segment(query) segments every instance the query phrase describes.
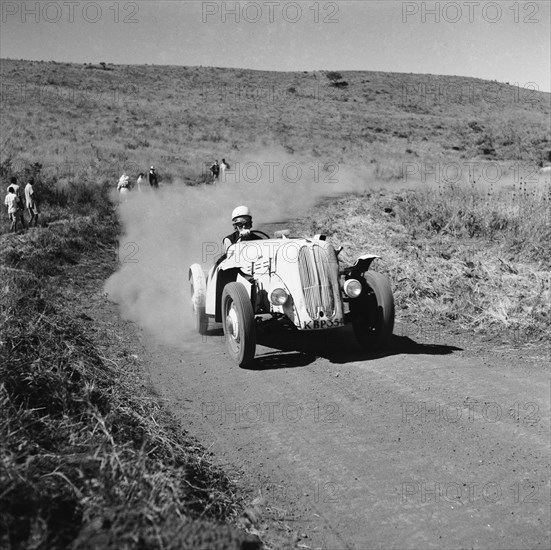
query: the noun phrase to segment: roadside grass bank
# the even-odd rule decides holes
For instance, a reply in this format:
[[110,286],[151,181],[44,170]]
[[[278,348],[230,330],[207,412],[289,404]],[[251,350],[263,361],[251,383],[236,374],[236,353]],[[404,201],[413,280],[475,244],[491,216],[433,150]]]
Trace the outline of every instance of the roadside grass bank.
[[[180,433],[143,383],[143,374],[137,373],[132,361],[113,360],[111,352],[98,344],[109,339],[82,310],[67,301],[66,294],[82,292],[87,280],[100,286],[103,281],[93,269],[95,257],[112,258],[118,226],[111,207],[100,212],[92,211],[85,216],[69,215],[59,222],[25,232],[0,236],[0,335],[0,547],[9,549],[36,548],[112,549],[138,548],[249,549],[261,548],[257,538],[233,527],[243,508],[243,500],[225,474],[204,460],[205,451]],[[120,357],[130,357],[129,350],[121,350]],[[79,279],[69,274],[80,271]]]
[[[16,177],[22,193],[28,180],[33,177],[34,182],[33,189],[39,205],[38,227],[45,228],[56,222],[66,224],[69,220],[77,224],[88,223],[92,217],[98,224],[90,224],[90,229],[94,230],[94,235],[89,236],[83,232],[82,236],[90,243],[98,242],[98,228],[107,228],[108,233],[112,232],[112,208],[109,195],[113,185],[107,176],[102,176],[93,181],[88,179],[65,181],[61,181],[54,175],[48,173],[48,167],[40,162],[29,163],[19,166],[10,158],[6,158],[0,165],[0,178],[4,183],[3,187],[7,189],[11,177]],[[0,235],[9,232],[9,222],[7,216],[2,218],[0,226]],[[57,250],[61,255],[65,252],[64,247],[58,245]],[[25,222],[28,226],[29,213],[24,211]],[[71,248],[75,244],[67,240],[63,243]],[[67,231],[74,231],[73,226],[67,226]],[[18,223],[18,232],[24,229]],[[53,236],[44,234],[42,238],[48,238]],[[82,221],[87,216],[87,222]],[[34,253],[40,253],[37,248]],[[63,238],[68,236],[63,234]]]
[[342,258],[351,263],[362,253],[374,253],[381,256],[373,268],[390,276],[396,303],[397,316],[404,324],[412,323],[432,328],[439,324],[455,331],[492,338],[504,338],[521,342],[537,342],[549,337],[549,316],[551,300],[549,243],[551,239],[551,201],[549,185],[528,194],[513,190],[503,190],[489,195],[487,190],[468,185],[445,185],[438,189],[427,186],[405,191],[373,190],[357,195],[327,201],[309,217],[295,224],[295,232],[326,233],[337,246],[343,245]]

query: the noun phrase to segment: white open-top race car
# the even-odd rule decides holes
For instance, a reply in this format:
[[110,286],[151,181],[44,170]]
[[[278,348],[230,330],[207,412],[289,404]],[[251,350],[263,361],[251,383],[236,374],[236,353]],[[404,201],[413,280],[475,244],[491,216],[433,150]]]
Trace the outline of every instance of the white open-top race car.
[[359,257],[352,265],[345,267],[339,264],[338,253],[322,234],[311,238],[288,238],[288,231],[278,231],[273,239],[261,231],[252,230],[255,240],[237,242],[229,247],[226,254],[218,260],[206,276],[200,264],[192,264],[189,270],[192,309],[195,316],[197,332],[207,334],[209,319],[222,323],[229,354],[238,365],[245,367],[254,363],[257,326],[273,320],[287,321],[301,331],[332,330],[351,322],[357,340],[364,349],[374,351],[380,349],[389,343],[394,323],[394,302],[390,284],[386,276],[369,270],[371,263],[378,256],[366,254]]

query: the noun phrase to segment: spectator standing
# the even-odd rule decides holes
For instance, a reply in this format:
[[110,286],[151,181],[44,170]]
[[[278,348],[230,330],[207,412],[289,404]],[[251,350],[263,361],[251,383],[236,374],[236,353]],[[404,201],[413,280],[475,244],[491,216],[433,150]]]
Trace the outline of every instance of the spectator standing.
[[29,227],[31,227],[34,219],[35,225],[36,228],[38,224],[38,216],[39,212],[33,185],[34,185],[34,178],[31,177],[26,185],[24,190],[25,196],[26,206],[29,212],[30,216]]
[[151,166],[150,170],[148,174],[148,180],[151,188],[156,189],[158,189],[158,177],[156,173],[156,170],[154,166]]
[[16,232],[17,230],[17,223],[19,218],[18,209],[18,201],[17,196],[13,187],[9,185],[8,192],[5,198],[5,204],[8,209],[8,215],[11,223],[10,228],[11,231]]
[[218,160],[215,160],[213,165],[210,168],[211,173],[212,171],[213,177],[213,184],[215,184],[218,182],[220,173],[220,166],[218,162]]
[[223,158],[221,163],[220,166],[220,178],[223,183],[225,180],[225,172],[230,169],[230,167],[229,162],[228,164],[224,158]]
[[10,180],[10,185],[8,188],[8,192],[10,186],[13,190],[13,191],[16,196],[16,202],[17,208],[16,215],[21,222],[22,227],[25,229],[26,227],[24,216],[24,205],[20,187],[15,176],[12,176]]
[[146,184],[146,181],[144,173],[140,173],[139,175],[136,183],[137,183],[138,192],[141,192],[142,190],[141,186]]
[[119,180],[117,187],[117,191],[119,192],[121,200],[128,200],[128,194],[130,190],[130,181],[129,176],[125,173],[123,173]]

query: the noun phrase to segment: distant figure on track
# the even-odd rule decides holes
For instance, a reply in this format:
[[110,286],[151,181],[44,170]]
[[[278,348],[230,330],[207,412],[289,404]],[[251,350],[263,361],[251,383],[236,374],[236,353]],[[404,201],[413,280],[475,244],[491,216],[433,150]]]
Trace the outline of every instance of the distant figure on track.
[[38,216],[39,212],[35,194],[33,186],[34,184],[34,179],[35,178],[31,177],[26,185],[24,190],[25,196],[26,206],[30,214],[29,227],[31,227],[34,221],[36,228],[38,224]]
[[220,166],[218,162],[218,160],[215,160],[213,165],[210,168],[210,170],[213,175],[213,184],[215,184],[218,182],[220,173]]
[[151,166],[148,175],[148,180],[151,188],[156,189],[158,189],[158,177],[156,173],[156,170],[154,166]]

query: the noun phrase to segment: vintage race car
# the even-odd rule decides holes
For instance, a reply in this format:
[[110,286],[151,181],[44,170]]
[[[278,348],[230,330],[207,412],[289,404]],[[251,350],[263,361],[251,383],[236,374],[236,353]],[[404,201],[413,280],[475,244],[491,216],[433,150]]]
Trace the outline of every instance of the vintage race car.
[[229,354],[238,365],[245,367],[254,361],[258,326],[274,320],[286,321],[301,331],[333,330],[351,322],[357,341],[365,349],[374,351],[388,344],[393,331],[394,319],[394,302],[390,284],[386,276],[369,270],[371,264],[378,256],[368,254],[361,256],[351,266],[341,266],[335,249],[322,234],[311,238],[288,238],[288,231],[277,231],[274,238],[253,229],[253,235],[258,239],[234,243],[206,274],[198,263],[191,265],[189,270],[192,310],[195,317],[197,332],[207,334],[209,319],[222,323]]

